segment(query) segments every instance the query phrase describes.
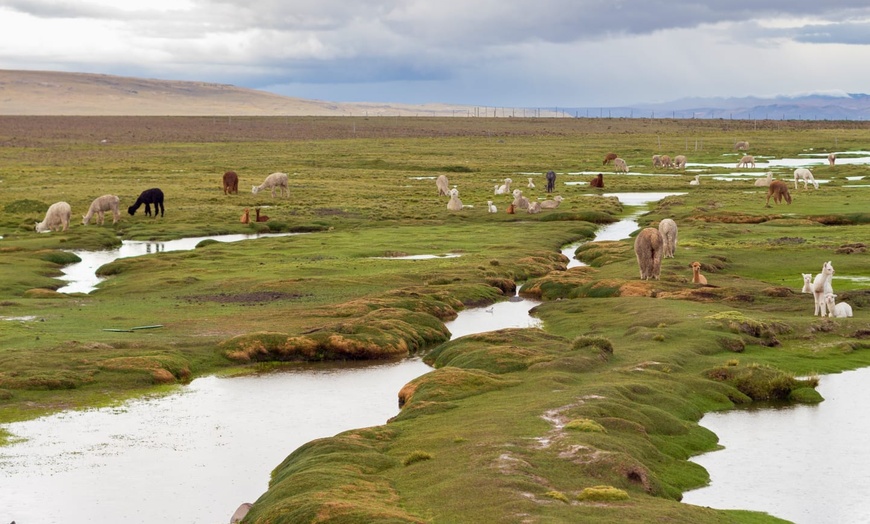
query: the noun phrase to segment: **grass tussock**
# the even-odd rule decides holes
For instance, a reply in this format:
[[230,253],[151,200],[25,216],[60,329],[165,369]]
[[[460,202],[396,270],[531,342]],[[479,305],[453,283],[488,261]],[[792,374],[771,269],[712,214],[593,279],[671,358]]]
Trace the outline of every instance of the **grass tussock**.
[[595,486],[591,487],[585,488],[578,494],[578,500],[584,501],[601,502],[611,502],[629,500],[629,495],[625,490],[619,489],[612,486]]

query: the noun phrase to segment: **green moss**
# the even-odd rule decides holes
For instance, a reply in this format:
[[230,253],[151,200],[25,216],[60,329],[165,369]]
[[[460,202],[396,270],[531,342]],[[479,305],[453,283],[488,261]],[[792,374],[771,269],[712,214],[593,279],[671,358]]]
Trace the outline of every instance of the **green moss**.
[[592,487],[584,488],[578,496],[578,500],[584,501],[607,502],[629,500],[629,496],[627,492],[621,489],[616,488],[612,486],[594,486]]

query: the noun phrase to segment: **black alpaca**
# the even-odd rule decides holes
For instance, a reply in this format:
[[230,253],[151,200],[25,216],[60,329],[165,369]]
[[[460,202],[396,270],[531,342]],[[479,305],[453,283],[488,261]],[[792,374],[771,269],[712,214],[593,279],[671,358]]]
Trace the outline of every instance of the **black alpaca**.
[[546,177],[547,183],[546,192],[549,193],[553,192],[555,188],[556,173],[552,170],[547,172]]
[[151,216],[151,211],[150,204],[154,204],[154,214],[155,218],[159,209],[161,218],[164,214],[164,193],[158,188],[152,188],[142,192],[134,204],[128,208],[128,213],[132,216],[143,203],[145,206],[145,216]]

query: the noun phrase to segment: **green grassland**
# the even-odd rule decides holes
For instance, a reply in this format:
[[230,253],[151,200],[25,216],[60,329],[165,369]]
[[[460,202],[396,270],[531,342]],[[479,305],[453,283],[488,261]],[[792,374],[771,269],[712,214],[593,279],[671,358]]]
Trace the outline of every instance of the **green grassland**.
[[[421,353],[436,369],[397,392],[404,408],[390,423],[314,441],[295,451],[274,470],[269,490],[256,502],[246,522],[742,522],[780,522],[756,512],[711,510],[678,503],[683,491],[706,483],[707,473],[687,459],[716,446],[716,436],[696,424],[703,413],[761,400],[819,402],[814,375],[870,365],[870,290],[864,282],[837,277],[870,277],[870,188],[852,187],[846,176],[870,176],[870,166],[814,167],[820,189],[792,189],[793,204],[765,206],[766,191],[748,180],[728,181],[702,177],[701,186],[689,186],[696,171],[657,170],[674,176],[617,175],[601,163],[606,152],[617,151],[636,172],[652,173],[652,154],[686,154],[690,163],[729,163],[699,173],[728,174],[740,159],[733,142],[748,139],[756,159],[866,150],[870,124],[847,122],[779,122],[576,119],[283,118],[295,138],[253,132],[270,119],[234,119],[238,138],[207,139],[184,132],[189,119],[167,119],[165,133],[113,135],[111,118],[77,127],[63,118],[28,128],[0,126],[0,393],[0,423],[20,420],[62,409],[108,404],[143,393],[166,390],[208,373],[242,373],[309,360],[386,359]],[[591,238],[596,228],[630,212],[599,192],[676,191],[639,218],[643,227],[671,217],[680,227],[676,256],[663,262],[660,281],[639,281],[632,240],[581,245],[576,255],[589,266],[567,269],[559,247]],[[118,260],[99,269],[107,279],[91,294],[60,294],[59,268],[77,259],[69,250],[117,247],[122,239],[153,240],[253,231],[297,234],[235,243],[204,242],[194,250]],[[464,308],[507,299],[524,282],[523,293],[544,301],[534,312],[543,322],[543,329],[507,330],[450,340],[444,323]],[[140,192],[153,186],[166,193],[166,216],[123,215],[119,224],[81,225],[91,199],[106,193],[118,194],[124,212]],[[800,293],[802,273],[816,273],[827,259],[834,263],[836,293],[854,309],[854,319],[814,318],[812,296]],[[543,172],[556,170],[560,208],[533,215],[504,213],[511,197],[492,193],[507,176],[531,199],[545,198]],[[32,230],[51,202],[69,201],[74,218],[70,231],[38,234]],[[273,170],[290,173],[290,198],[249,191]],[[450,213],[433,180],[447,174],[467,208]],[[223,195],[219,178],[229,168],[240,173],[240,194]],[[605,190],[564,183],[592,179],[582,172],[604,172]],[[242,225],[239,215],[258,206],[271,219]],[[451,253],[460,257],[388,261],[380,257]],[[710,285],[693,285],[690,264],[698,260]],[[487,214],[486,200],[494,200],[500,213]],[[310,129],[312,138],[298,138],[298,129]],[[774,176],[789,179],[791,169],[780,169]],[[160,329],[113,331],[151,325]]]

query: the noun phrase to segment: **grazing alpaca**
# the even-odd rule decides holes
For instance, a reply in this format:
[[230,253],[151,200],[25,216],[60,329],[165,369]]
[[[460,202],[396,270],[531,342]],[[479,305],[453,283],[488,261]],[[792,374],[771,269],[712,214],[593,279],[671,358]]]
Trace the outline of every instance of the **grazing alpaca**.
[[812,293],[812,283],[813,279],[812,274],[805,274],[801,273],[804,282],[803,287],[801,291],[803,293]]
[[450,199],[447,205],[447,209],[450,211],[457,211],[462,210],[463,206],[462,202],[459,198],[459,192],[457,188],[454,188],[449,191]]
[[258,186],[252,186],[252,193],[256,194],[265,189],[270,189],[272,198],[275,196],[275,187],[279,188],[280,196],[284,197],[284,191],[287,190],[287,196],[289,197],[288,175],[285,173],[277,172],[271,174],[266,177],[263,183]]
[[836,295],[832,293],[825,293],[825,301],[828,311],[828,317],[846,318],[854,316],[853,315],[851,306],[845,302],[835,303]]
[[258,222],[264,222],[269,220],[269,217],[266,215],[261,215],[260,212],[260,208],[258,207],[256,208],[255,209],[255,221]]
[[542,207],[540,202],[534,201],[536,202],[530,202],[528,207],[528,211],[526,211],[530,214],[536,214],[541,212]]
[[697,186],[700,185],[700,175],[695,175],[694,179],[688,183],[690,184],[689,185]]
[[636,256],[640,271],[640,276],[641,280],[659,279],[660,274],[663,249],[663,239],[657,228],[647,227],[640,231],[636,238],[634,246]]
[[494,193],[497,195],[506,194],[510,194],[510,186],[513,180],[509,178],[504,178],[504,184],[500,185],[501,186],[496,185]]
[[735,143],[734,149],[737,150],[748,150],[749,146],[749,142],[747,141],[739,141]]
[[35,223],[35,232],[58,231],[68,231],[71,215],[71,208],[69,204],[65,202],[56,202],[49,207],[43,221]]
[[658,168],[662,167],[662,162],[661,157],[662,156],[657,154],[652,156],[652,164],[654,168]]
[[833,293],[832,284],[832,277],[834,273],[834,269],[830,261],[826,261],[823,265],[822,271],[815,277],[812,286],[815,304],[814,315],[818,315],[822,317],[826,316],[826,309],[825,294],[829,293]]
[[152,188],[142,192],[133,205],[128,208],[128,212],[132,217],[143,203],[145,206],[145,216],[151,216],[151,210],[150,205],[154,203],[154,217],[156,218],[158,211],[159,211],[161,217],[164,216],[164,193],[158,188]]
[[223,186],[223,191],[225,195],[230,194],[238,194],[238,182],[239,182],[237,173],[233,171],[228,171],[224,173],[222,180]]
[[497,208],[494,204],[493,201],[488,201],[487,203],[488,205],[487,210],[488,208],[488,213],[497,213]]
[[672,168],[674,165],[669,155],[662,155],[660,159],[660,161],[662,165],[662,167]]
[[556,173],[551,170],[546,173],[546,177],[547,183],[546,192],[549,193],[553,192],[555,189]]
[[603,165],[607,165],[610,162],[619,157],[616,153],[610,152],[604,157]]
[[617,158],[613,160],[614,167],[616,172],[629,173],[629,168],[623,158]]
[[438,196],[447,196],[449,193],[449,182],[447,176],[442,174],[437,177],[436,182],[436,187],[438,191]]
[[771,184],[772,180],[772,172],[767,172],[766,177],[757,179],[753,182],[756,187],[767,187]]
[[753,155],[744,155],[738,163],[736,167],[738,168],[743,167],[750,168],[755,168],[755,163]]
[[522,195],[522,191],[516,188],[513,192],[514,199],[512,203],[517,209],[528,209],[530,202],[528,198]]
[[83,225],[88,225],[95,213],[97,217],[97,223],[101,226],[104,222],[104,212],[111,211],[113,215],[113,224],[116,224],[120,218],[120,213],[119,209],[120,201],[118,196],[112,195],[104,195],[97,198],[92,202],[86,215],[83,215]]
[[240,218],[240,222],[244,224],[249,224],[250,222],[250,218],[249,209],[245,208],[243,213]]
[[674,220],[668,218],[661,220],[658,226],[658,230],[661,234],[663,242],[663,258],[673,258],[677,242],[677,238],[678,230],[677,225]]
[[553,199],[540,202],[542,209],[554,209],[558,207],[563,200],[563,196],[557,195]]
[[676,168],[685,169],[687,160],[686,156],[682,155],[679,155],[674,158],[674,164]]
[[788,185],[784,182],[779,180],[775,180],[770,183],[768,190],[768,193],[766,201],[766,207],[770,207],[769,201],[772,195],[776,204],[780,204],[783,199],[789,204],[791,204],[792,200],[788,190]]
[[693,277],[692,282],[696,284],[700,284],[705,285],[707,284],[707,280],[700,272],[701,264],[695,260],[691,265],[693,272]]
[[528,188],[533,189],[536,187],[533,181],[533,178],[528,178]]
[[796,190],[798,187],[798,183],[799,179],[803,180],[805,190],[807,189],[808,183],[812,183],[815,189],[818,189],[818,182],[814,178],[813,174],[809,169],[803,168],[799,168],[794,171],[794,186]]
[[590,187],[602,188],[604,187],[603,178],[603,174],[599,174],[589,182]]
[[834,167],[837,156],[836,153],[829,153],[828,157],[829,166]]

